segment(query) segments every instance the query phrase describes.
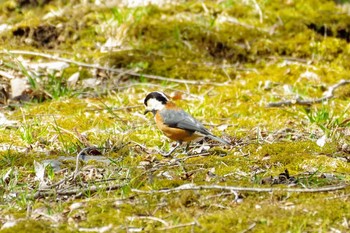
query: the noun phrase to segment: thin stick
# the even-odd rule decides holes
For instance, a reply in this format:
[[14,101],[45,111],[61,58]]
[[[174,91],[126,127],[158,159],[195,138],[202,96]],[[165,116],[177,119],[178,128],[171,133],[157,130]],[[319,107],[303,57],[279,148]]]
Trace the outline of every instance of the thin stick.
[[[82,155],[83,153],[89,149],[91,149],[91,147],[88,147],[83,149],[77,154],[76,159],[76,164],[74,172],[68,176],[49,186],[45,187],[45,189],[40,189],[34,194],[34,198],[37,198],[43,195],[43,193],[50,193],[52,192],[52,188],[54,188],[71,179],[75,180],[79,173],[79,159]],[[59,191],[56,192],[60,195]]]
[[50,196],[55,194],[58,195],[66,195],[70,196],[73,195],[77,195],[88,192],[91,193],[97,192],[98,190],[105,189],[111,191],[109,190],[114,190],[122,188],[122,187],[126,185],[120,184],[114,184],[116,185],[111,185],[107,186],[103,185],[96,186],[92,186],[87,188],[80,188],[65,190],[43,190],[36,192],[34,196],[32,197],[35,199],[42,197]]
[[75,180],[79,173],[79,160],[86,151],[91,149],[94,147],[87,147],[83,149],[78,153],[78,155],[76,157],[76,166],[74,171],[72,175],[73,175],[72,178],[73,176],[73,180]]
[[37,52],[17,50],[12,50],[8,51],[0,51],[0,53],[11,54],[29,55],[36,56],[44,57],[50,59],[65,62],[72,64],[74,64],[81,67],[97,69],[116,73],[124,73],[132,76],[164,81],[166,81],[185,84],[198,85],[208,85],[223,86],[228,84],[226,83],[204,82],[203,81],[193,80],[184,80],[171,78],[155,75],[138,73],[134,71],[114,68],[104,67],[99,65],[80,62],[69,59],[64,58],[48,54],[41,53]]
[[168,230],[173,229],[186,227],[190,226],[194,226],[198,224],[195,222],[189,222],[191,223],[180,224],[166,227],[162,228],[157,228],[157,230]]
[[136,219],[143,219],[155,221],[159,222],[166,226],[169,226],[169,223],[162,219],[152,216],[131,216],[133,217],[128,217],[126,218],[130,221],[134,221]]
[[263,23],[263,14],[261,9],[259,5],[256,1],[257,0],[252,0],[253,3],[255,8],[257,11],[259,15],[259,19],[260,23]]
[[241,232],[241,233],[245,233],[251,231],[256,225],[256,223],[252,223],[249,227]]
[[233,191],[256,192],[292,192],[305,193],[328,192],[344,189],[349,186],[345,184],[343,185],[333,186],[317,188],[304,188],[306,189],[298,188],[261,188],[247,187],[231,186],[209,185],[200,185],[190,184],[186,184],[175,188],[158,190],[145,191],[145,190],[132,189],[132,192],[148,194],[161,193],[169,193],[188,190],[220,190]]
[[100,227],[88,228],[81,228],[83,227],[78,228],[78,231],[81,232],[96,232],[101,233],[108,232],[114,227],[112,226],[114,225],[110,224],[107,226]]
[[16,77],[14,76],[13,75],[1,70],[0,71],[0,76],[6,77],[8,79],[13,79]]
[[277,102],[271,102],[266,106],[269,107],[277,107],[295,105],[307,105],[307,106],[318,103],[322,103],[322,102],[332,98],[334,97],[334,91],[338,88],[342,86],[350,84],[350,80],[342,80],[339,82],[329,87],[327,91],[325,91],[323,97],[315,99],[313,99],[303,100],[298,97],[298,98],[294,100],[290,100]]

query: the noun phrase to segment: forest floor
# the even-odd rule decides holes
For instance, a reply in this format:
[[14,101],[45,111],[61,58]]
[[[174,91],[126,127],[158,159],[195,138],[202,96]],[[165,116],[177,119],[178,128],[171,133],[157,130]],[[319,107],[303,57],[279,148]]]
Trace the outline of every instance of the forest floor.
[[[275,0],[165,1],[75,1],[54,0],[50,1],[0,1],[0,232],[7,232],[241,232],[350,232],[349,182],[350,178],[350,76],[350,4],[338,1],[312,0]],[[206,139],[191,144],[189,150],[178,149],[171,157],[164,157],[159,151],[168,151],[174,144],[157,129],[151,114],[144,115],[144,98],[151,91],[162,91],[171,97],[173,101],[200,121],[214,134],[233,143],[229,146]]]

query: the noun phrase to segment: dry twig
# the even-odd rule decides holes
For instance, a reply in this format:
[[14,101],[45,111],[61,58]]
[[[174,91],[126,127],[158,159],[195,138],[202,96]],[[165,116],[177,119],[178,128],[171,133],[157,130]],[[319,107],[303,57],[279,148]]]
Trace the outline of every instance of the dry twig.
[[78,230],[80,232],[97,232],[99,233],[110,232],[113,227],[112,223],[111,225],[110,223],[109,225],[101,227],[87,228],[79,227]]
[[350,84],[350,80],[342,80],[339,82],[329,87],[327,91],[325,91],[323,97],[315,99],[309,99],[305,100],[298,98],[294,100],[290,100],[277,102],[271,102],[266,106],[269,107],[277,107],[295,105],[307,105],[307,106],[318,103],[322,103],[322,102],[332,98],[334,97],[334,91],[338,88],[342,86]]
[[256,223],[252,223],[248,228],[242,231],[241,232],[241,233],[245,233],[251,231],[256,225]]
[[259,19],[260,23],[263,23],[263,14],[261,9],[259,5],[256,1],[257,0],[252,0],[253,3],[255,8],[259,15]]
[[342,185],[325,187],[317,188],[261,188],[249,187],[231,186],[209,185],[208,185],[185,184],[175,188],[158,190],[152,190],[148,191],[135,189],[132,189],[133,192],[140,193],[148,194],[161,193],[169,193],[188,190],[211,190],[232,191],[256,192],[292,192],[305,193],[328,192],[344,189],[349,186],[345,184]]
[[51,195],[56,192],[59,195],[69,195],[76,194],[80,192],[84,192],[89,191],[93,192],[99,190],[95,187],[91,187],[87,189],[63,190],[65,191],[59,190],[53,190],[53,188],[57,187],[62,184],[69,180],[70,180],[74,181],[77,177],[79,173],[79,160],[87,150],[91,149],[91,147],[88,147],[83,149],[77,154],[76,159],[76,163],[75,170],[68,176],[49,186],[45,187],[45,189],[39,189],[34,195],[34,199],[41,197]]
[[156,221],[161,223],[166,226],[169,226],[169,223],[164,220],[163,219],[152,216],[130,216],[132,217],[128,217],[126,218],[130,221],[134,221],[136,219],[140,219],[145,220],[143,219],[149,220]]
[[191,226],[195,226],[199,224],[195,222],[191,222],[189,223],[174,225],[170,226],[157,229],[158,230],[164,230],[168,231],[166,230],[181,228]]
[[44,197],[54,195],[56,195],[54,194],[62,196],[65,195],[70,196],[75,195],[79,196],[83,194],[84,193],[90,193],[88,194],[94,193],[102,189],[109,190],[114,190],[122,188],[122,187],[126,185],[123,184],[112,184],[114,185],[105,186],[107,185],[92,186],[85,188],[79,188],[64,190],[52,190],[54,189],[38,191],[39,192],[35,193],[34,198],[35,199],[42,197]]
[[126,70],[122,69],[112,68],[101,66],[96,64],[92,64],[81,62],[76,61],[69,59],[64,58],[53,55],[42,53],[29,51],[15,50],[12,50],[8,51],[0,51],[0,53],[11,54],[18,54],[23,55],[38,56],[43,57],[49,59],[65,62],[76,65],[80,67],[90,68],[95,69],[102,70],[115,73],[121,73],[137,77],[139,77],[156,80],[167,81],[176,83],[196,85],[208,85],[223,86],[228,84],[226,83],[206,82],[195,80],[183,80],[179,79],[171,78],[155,75],[138,73],[134,71],[130,70]]

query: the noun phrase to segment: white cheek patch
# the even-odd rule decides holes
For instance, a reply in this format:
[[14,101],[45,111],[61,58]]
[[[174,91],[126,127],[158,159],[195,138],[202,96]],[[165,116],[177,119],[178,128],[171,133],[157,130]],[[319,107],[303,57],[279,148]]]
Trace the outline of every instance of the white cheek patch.
[[150,110],[160,110],[164,108],[165,107],[164,104],[156,99],[152,98],[153,99],[149,99],[147,102],[147,109]]

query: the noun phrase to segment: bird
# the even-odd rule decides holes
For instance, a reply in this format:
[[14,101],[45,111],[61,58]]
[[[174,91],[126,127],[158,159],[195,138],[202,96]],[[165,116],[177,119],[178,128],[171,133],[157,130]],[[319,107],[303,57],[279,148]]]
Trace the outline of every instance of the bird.
[[163,134],[172,140],[177,142],[176,146],[167,153],[164,153],[163,156],[167,157],[171,155],[175,150],[178,147],[184,142],[188,142],[187,147],[188,148],[190,142],[196,139],[206,137],[217,141],[223,144],[227,145],[231,145],[231,143],[225,140],[214,135],[207,129],[201,123],[188,113],[174,103],[162,92],[158,91],[155,91],[148,94],[147,95],[144,100],[144,104],[146,109],[144,113],[145,115],[150,112],[153,113],[154,119],[159,130],[163,132]]

